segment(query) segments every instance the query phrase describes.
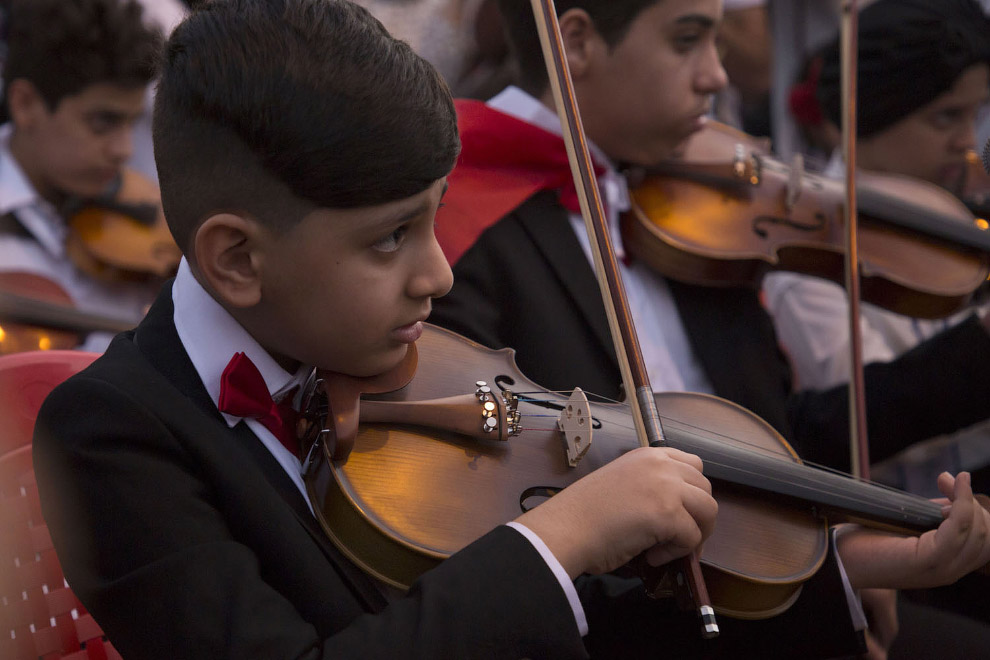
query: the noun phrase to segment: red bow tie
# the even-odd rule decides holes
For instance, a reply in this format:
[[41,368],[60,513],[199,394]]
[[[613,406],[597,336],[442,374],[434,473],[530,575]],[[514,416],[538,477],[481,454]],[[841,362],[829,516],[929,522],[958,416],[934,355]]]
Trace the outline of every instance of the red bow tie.
[[222,375],[218,406],[221,412],[240,417],[256,419],[272,432],[275,437],[294,455],[298,455],[299,443],[296,433],[298,414],[290,404],[291,396],[287,396],[283,403],[274,403],[260,371],[243,352],[238,352],[231,358]]

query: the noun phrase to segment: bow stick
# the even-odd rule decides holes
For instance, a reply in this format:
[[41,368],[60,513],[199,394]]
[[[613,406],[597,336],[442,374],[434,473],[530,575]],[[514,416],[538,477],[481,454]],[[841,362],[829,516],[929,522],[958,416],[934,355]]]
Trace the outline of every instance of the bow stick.
[[[635,394],[629,397],[638,436],[642,446],[664,446],[666,441],[615,256],[569,72],[553,0],[531,0],[545,60],[582,213],[589,239],[608,320],[626,392]],[[716,637],[719,631],[701,571],[697,552],[678,561],[702,623],[702,635],[707,638]]]
[[857,102],[858,18],[857,0],[845,0],[842,6],[840,33],[841,44],[843,127],[843,148],[846,167],[846,197],[845,201],[846,237],[845,281],[849,303],[850,371],[849,396],[851,474],[862,479],[869,479],[869,454],[866,421],[865,384],[863,365],[862,338],[860,327],[860,289],[857,228],[856,170]]

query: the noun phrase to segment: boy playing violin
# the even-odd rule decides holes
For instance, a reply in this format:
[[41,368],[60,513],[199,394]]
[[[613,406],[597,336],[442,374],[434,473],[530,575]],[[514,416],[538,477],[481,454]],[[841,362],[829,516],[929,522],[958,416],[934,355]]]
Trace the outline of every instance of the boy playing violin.
[[[673,449],[647,448],[630,452],[448,558],[399,597],[366,577],[322,532],[307,501],[291,420],[299,386],[313,366],[362,378],[393,369],[420,334],[433,300],[451,288],[451,272],[433,234],[434,218],[459,149],[454,108],[446,87],[433,69],[357,5],[332,0],[231,0],[207,4],[177,28],[168,41],[154,115],[154,139],[165,211],[185,259],[138,329],[118,336],[99,361],[52,392],[39,415],[35,439],[35,465],[44,513],[69,582],[124,657],[357,657],[508,658],[635,657],[641,654],[698,657],[704,653],[695,624],[666,601],[648,602],[638,581],[600,576],[643,554],[658,565],[697,549],[710,533],[717,508],[699,458]],[[940,529],[910,540],[853,529],[843,537],[844,561],[854,586],[949,581],[990,560],[990,517],[976,506],[965,475],[942,482],[953,503]],[[785,651],[801,620],[742,626],[724,642],[732,658],[760,652],[759,637]],[[823,569],[826,587],[841,584],[839,566],[831,559]]]
[[[107,192],[121,176],[123,166],[131,154],[133,124],[143,111],[146,87],[155,75],[160,36],[142,23],[141,7],[131,0],[14,0],[9,19],[8,52],[3,68],[4,98],[10,121],[0,128],[0,271],[47,279],[65,291],[72,305],[87,312],[138,322],[161,283],[100,279],[77,266],[67,253],[68,224],[63,214],[72,198],[96,198]],[[95,350],[104,348],[110,337],[94,336],[82,347]]]

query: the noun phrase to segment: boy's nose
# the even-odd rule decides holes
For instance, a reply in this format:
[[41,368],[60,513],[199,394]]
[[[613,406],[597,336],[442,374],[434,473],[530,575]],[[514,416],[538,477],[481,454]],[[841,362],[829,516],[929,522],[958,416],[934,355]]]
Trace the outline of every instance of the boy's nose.
[[718,50],[713,43],[708,49],[696,72],[695,81],[696,91],[702,94],[713,94],[722,90],[728,83],[727,73],[722,65]]
[[431,237],[429,248],[423,258],[419,268],[410,281],[408,292],[411,298],[422,298],[426,297],[435,298],[445,295],[451,288],[453,284],[453,274],[445,256],[435,237]]
[[975,122],[967,122],[954,134],[953,139],[952,146],[955,151],[967,151],[976,149],[976,127]]
[[107,148],[108,154],[113,161],[121,164],[128,160],[132,156],[133,150],[133,128],[128,126],[112,132],[108,139]]

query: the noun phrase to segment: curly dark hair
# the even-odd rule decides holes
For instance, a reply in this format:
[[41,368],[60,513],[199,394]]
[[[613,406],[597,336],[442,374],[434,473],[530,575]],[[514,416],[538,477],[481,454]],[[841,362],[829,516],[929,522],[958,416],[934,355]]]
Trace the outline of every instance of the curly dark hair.
[[[545,91],[549,82],[538,33],[530,0],[498,0],[506,36],[519,70],[519,83],[522,88],[537,97]],[[557,0],[554,4],[558,17],[573,7],[585,10],[593,21],[595,28],[609,47],[614,48],[625,36],[631,24],[643,11],[662,0]]]
[[8,47],[3,75],[5,89],[13,80],[26,79],[35,86],[52,111],[63,98],[77,94],[96,83],[111,83],[126,87],[138,87],[149,83],[156,74],[162,41],[160,33],[142,22],[142,7],[134,0],[11,0],[7,33]]

